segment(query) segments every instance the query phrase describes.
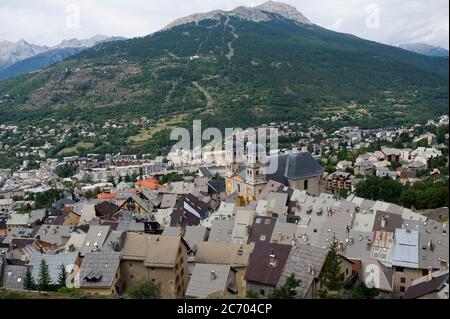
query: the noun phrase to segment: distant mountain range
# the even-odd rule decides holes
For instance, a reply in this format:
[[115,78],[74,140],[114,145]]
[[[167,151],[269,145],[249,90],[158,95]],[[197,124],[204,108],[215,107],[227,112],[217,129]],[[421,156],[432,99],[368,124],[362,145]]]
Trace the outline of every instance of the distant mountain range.
[[403,44],[399,45],[400,48],[413,52],[424,55],[428,56],[443,57],[449,57],[449,50],[442,48],[443,47],[434,46],[422,43],[411,43],[407,44]]
[[267,123],[285,121],[318,121],[336,116],[361,127],[381,127],[411,123],[448,113],[448,59],[421,55],[392,46],[362,39],[352,35],[328,30],[313,23],[293,7],[282,3],[270,1],[255,7],[240,7],[230,11],[217,11],[196,14],[175,21],[160,31],[144,37],[99,44],[38,72],[0,81],[0,98],[4,97],[0,109],[0,122],[34,121],[49,117],[92,121],[145,116],[152,119],[200,118],[210,127],[247,127]]
[[42,46],[29,43],[23,39],[15,43],[7,41],[0,41],[0,80],[14,76],[38,70],[60,61],[82,51],[83,50],[94,46],[98,44],[112,41],[125,40],[125,38],[119,37],[109,37],[98,35],[91,38],[82,40],[74,39],[65,40],[53,47]]

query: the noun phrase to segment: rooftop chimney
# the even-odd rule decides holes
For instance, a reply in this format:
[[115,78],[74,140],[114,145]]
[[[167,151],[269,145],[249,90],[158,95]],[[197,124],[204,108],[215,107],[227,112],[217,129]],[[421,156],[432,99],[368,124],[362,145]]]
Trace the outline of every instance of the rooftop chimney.
[[339,250],[340,254],[343,254],[344,252],[344,246],[343,242],[340,242],[339,246]]
[[275,266],[277,261],[276,256],[273,252],[273,250],[269,256],[269,265],[274,266]]
[[386,217],[383,215],[381,219],[381,228],[385,228],[386,226]]
[[427,277],[426,281],[429,282],[433,279],[432,274],[432,268],[429,268],[428,271]]
[[431,251],[435,250],[434,249],[434,245],[432,240],[431,238],[428,244],[428,247],[430,250]]

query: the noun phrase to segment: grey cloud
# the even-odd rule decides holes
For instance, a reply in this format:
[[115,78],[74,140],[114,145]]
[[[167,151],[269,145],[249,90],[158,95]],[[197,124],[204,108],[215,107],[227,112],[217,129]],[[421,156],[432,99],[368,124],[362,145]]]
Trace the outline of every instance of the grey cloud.
[[[160,29],[175,19],[194,13],[222,9],[228,10],[241,5],[250,6],[259,4],[265,0],[129,0],[0,0],[0,39],[5,40],[16,41],[22,38],[34,43],[52,45],[68,38],[84,38],[99,34],[133,37],[147,35]],[[394,45],[407,42],[423,42],[448,48],[449,44],[448,35],[449,9],[448,0],[411,0],[407,1],[401,0],[284,0],[294,6],[312,21],[321,26],[380,42]],[[76,4],[80,11],[80,28],[70,28],[66,27],[67,5]],[[379,20],[379,27],[368,27],[366,21],[373,11],[365,11],[369,8],[379,9],[379,15],[372,21]]]

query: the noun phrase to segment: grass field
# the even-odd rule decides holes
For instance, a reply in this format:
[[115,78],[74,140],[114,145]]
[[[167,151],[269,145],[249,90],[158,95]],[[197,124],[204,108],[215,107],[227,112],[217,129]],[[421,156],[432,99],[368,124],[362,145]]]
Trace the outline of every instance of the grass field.
[[69,154],[77,151],[77,148],[93,149],[94,145],[95,144],[91,143],[80,142],[75,145],[76,146],[66,148],[60,151],[58,154],[59,155]]
[[167,121],[162,120],[162,121],[157,122],[156,124],[149,128],[145,129],[141,129],[139,134],[129,137],[128,139],[130,142],[138,144],[150,139],[153,135],[160,131],[164,129],[170,129],[175,128],[178,124],[182,123],[185,118],[186,118],[187,114],[180,114],[168,119]]

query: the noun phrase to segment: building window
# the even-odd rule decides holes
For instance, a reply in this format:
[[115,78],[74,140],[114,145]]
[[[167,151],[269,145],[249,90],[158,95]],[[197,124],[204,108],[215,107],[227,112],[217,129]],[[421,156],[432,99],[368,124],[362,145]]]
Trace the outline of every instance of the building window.
[[350,274],[349,273],[349,269],[347,267],[346,271],[346,275]]
[[265,290],[261,289],[260,291],[260,295],[263,296],[265,295]]
[[308,180],[305,180],[304,183],[304,190],[308,190]]
[[405,277],[401,277],[400,282],[402,283],[406,283],[406,278]]
[[405,287],[403,286],[400,287],[400,292],[405,292]]
[[399,272],[403,272],[404,270],[404,268],[402,267],[396,267],[396,271]]
[[428,270],[424,269],[423,271],[422,269],[422,276],[424,276],[428,275]]

